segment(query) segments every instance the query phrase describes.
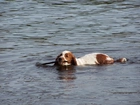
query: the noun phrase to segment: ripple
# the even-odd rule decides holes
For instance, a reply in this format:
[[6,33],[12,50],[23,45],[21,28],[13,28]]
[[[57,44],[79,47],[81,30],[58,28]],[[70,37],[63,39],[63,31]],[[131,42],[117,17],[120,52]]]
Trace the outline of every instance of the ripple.
[[[1,0],[0,3],[0,78],[0,99],[1,104],[6,105],[10,104],[13,105],[22,103],[27,105],[52,104],[66,104],[70,105],[75,104],[80,105],[85,104],[105,104],[104,103],[111,105],[115,103],[127,105],[139,104],[139,99],[138,95],[140,94],[139,74],[140,62],[139,51],[140,53],[139,20],[140,15],[139,12],[139,0],[56,0]],[[78,58],[88,53],[95,52],[101,52],[106,53],[116,58],[123,57],[130,59],[126,64],[120,64],[116,63],[112,65],[100,66],[92,66],[69,68],[61,68],[46,66],[48,67],[36,67],[35,62],[42,62],[53,61],[59,53],[64,50],[71,50]]]
[[140,94],[140,92],[111,92],[114,94]]

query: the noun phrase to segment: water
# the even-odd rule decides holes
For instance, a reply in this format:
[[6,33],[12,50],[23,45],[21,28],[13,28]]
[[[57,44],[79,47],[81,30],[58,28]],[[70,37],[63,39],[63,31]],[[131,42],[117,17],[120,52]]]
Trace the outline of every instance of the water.
[[[0,101],[1,105],[73,105],[140,105],[140,38],[140,0],[56,0],[0,0]],[[70,50],[78,57],[82,56],[87,53],[98,52],[106,53],[115,58],[125,57],[130,60],[124,64],[117,64],[101,66],[91,66],[70,68],[66,71],[61,68],[61,71],[54,67],[36,67],[35,62],[44,62],[53,61],[59,53],[64,50]]]

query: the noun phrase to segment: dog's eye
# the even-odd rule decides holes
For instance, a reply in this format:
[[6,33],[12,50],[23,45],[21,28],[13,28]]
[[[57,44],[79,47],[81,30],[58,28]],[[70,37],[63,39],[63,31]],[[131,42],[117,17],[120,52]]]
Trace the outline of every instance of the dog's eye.
[[65,57],[68,57],[68,54],[65,54]]

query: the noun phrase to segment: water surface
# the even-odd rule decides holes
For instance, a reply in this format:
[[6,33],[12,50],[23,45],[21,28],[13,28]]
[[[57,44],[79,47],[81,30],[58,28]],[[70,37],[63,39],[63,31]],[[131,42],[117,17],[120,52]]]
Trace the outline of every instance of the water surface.
[[[140,0],[56,0],[7,0],[0,0],[0,101],[1,105],[73,105],[140,105],[140,38]],[[36,67],[35,62],[46,62],[54,60],[59,53],[64,50],[70,50],[78,57],[82,56],[85,54],[93,52],[99,52],[106,53],[115,58],[125,57],[129,59],[128,63],[122,64],[117,63],[112,65],[96,66],[76,67],[70,68],[66,71],[61,68],[61,71],[54,67]]]

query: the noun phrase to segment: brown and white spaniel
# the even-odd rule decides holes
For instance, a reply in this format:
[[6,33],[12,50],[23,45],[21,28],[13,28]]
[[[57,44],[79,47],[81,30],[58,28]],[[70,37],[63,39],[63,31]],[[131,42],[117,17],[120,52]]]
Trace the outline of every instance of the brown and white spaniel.
[[59,55],[58,55],[55,61],[55,65],[65,66],[72,65],[78,65],[78,66],[82,65],[80,66],[85,65],[98,65],[109,64],[113,64],[114,62],[118,62],[123,63],[127,61],[127,60],[126,58],[122,58],[115,60],[107,55],[102,53],[94,53],[88,54],[82,57],[78,58],[75,57],[72,52],[68,51],[64,51]]

